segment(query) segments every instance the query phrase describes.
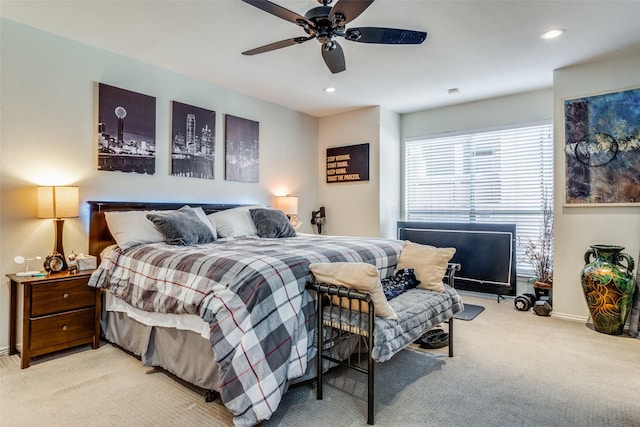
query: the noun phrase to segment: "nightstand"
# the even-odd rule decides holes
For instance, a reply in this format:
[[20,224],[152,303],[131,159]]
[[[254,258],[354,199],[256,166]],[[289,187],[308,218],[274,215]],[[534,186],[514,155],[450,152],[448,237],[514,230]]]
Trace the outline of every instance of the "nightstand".
[[32,357],[84,344],[91,343],[94,349],[99,348],[100,330],[100,292],[86,284],[94,270],[89,271],[81,271],[76,274],[62,273],[51,274],[44,277],[19,277],[14,274],[6,274],[10,281],[10,330],[9,355],[18,353],[16,344],[18,321],[18,291],[23,290],[22,322],[21,368],[27,368]]

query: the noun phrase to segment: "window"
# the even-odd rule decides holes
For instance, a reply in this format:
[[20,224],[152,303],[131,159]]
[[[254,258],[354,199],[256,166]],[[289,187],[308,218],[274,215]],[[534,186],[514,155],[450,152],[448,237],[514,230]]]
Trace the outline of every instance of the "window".
[[518,237],[516,259],[516,271],[521,275],[533,275],[533,270],[525,258],[521,242],[536,241],[543,230],[543,212],[553,201],[553,124],[549,121],[543,123],[527,124],[512,128],[433,137],[404,141],[404,207],[406,220],[446,222],[516,223]]

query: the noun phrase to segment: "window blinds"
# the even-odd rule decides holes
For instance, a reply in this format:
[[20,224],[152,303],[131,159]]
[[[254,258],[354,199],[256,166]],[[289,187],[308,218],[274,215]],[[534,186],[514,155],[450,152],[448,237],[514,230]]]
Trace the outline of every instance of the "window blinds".
[[516,260],[518,274],[531,275],[533,270],[524,257],[522,245],[529,240],[536,241],[542,232],[542,225],[545,196],[552,207],[553,199],[553,123],[549,122],[529,124],[507,129],[484,131],[404,141],[404,184],[405,220],[448,222],[516,223],[518,236]]

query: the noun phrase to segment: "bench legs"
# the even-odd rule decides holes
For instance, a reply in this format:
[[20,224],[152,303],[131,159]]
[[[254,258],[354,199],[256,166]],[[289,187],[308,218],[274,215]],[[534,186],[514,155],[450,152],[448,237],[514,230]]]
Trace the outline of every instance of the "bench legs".
[[[339,304],[335,305],[331,303],[329,299],[325,300],[324,295],[333,295],[344,298],[357,300],[361,303],[355,312],[357,316],[363,316],[362,303],[367,303],[373,312],[373,304],[370,295],[357,293],[341,287],[310,283],[307,287],[319,293],[316,302],[316,337],[317,341],[316,345],[318,353],[316,357],[316,400],[323,400],[323,360],[327,360],[354,370],[367,374],[367,424],[374,425],[375,386],[374,361],[372,357],[374,316],[367,316],[366,329],[354,328],[344,324],[342,328],[327,327],[327,331],[336,331],[338,335],[337,341],[349,336],[356,335],[366,340],[367,367],[363,368],[358,362],[339,360],[323,353],[324,349],[335,341],[335,337],[329,337],[326,342],[324,335],[325,328],[323,314],[326,301],[331,310],[335,308],[341,311],[350,311]],[[362,321],[358,320],[356,325],[362,325]],[[351,307],[350,303],[347,307]]]
[[454,333],[454,317],[452,317],[448,320],[449,338],[448,355],[449,357],[453,357],[453,353]]
[[[351,300],[356,300],[360,302],[366,302],[373,312],[373,304],[370,295],[352,291],[342,287],[311,282],[307,284],[307,288],[317,292],[316,305],[316,345],[317,349],[316,364],[316,400],[323,400],[323,359],[363,373],[367,373],[367,424],[374,425],[375,393],[375,372],[374,361],[372,357],[374,321],[374,316],[367,316],[367,321],[356,320],[354,328],[351,324],[335,324],[335,319],[330,317],[329,323],[325,326],[325,303],[329,310],[349,311],[357,316],[362,316],[363,311],[360,306],[353,311],[343,305],[333,303],[331,297],[347,298],[350,302],[345,306],[353,307]],[[363,368],[362,360],[358,356],[358,361],[336,359],[329,354],[324,354],[324,349],[329,349],[334,342],[340,341],[342,337],[356,335],[365,340],[367,347],[366,351],[367,357],[366,368]],[[453,357],[454,318],[447,319],[449,335],[449,357]],[[328,336],[324,336],[325,331],[328,331]]]

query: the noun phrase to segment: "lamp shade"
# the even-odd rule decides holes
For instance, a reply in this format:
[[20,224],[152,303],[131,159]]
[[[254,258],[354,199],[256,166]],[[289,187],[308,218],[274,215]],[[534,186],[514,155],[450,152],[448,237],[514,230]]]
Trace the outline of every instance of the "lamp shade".
[[280,196],[275,198],[275,208],[281,210],[288,215],[298,215],[298,196]]
[[70,218],[79,216],[79,192],[78,187],[72,186],[52,186],[48,187],[38,187],[38,218]]

